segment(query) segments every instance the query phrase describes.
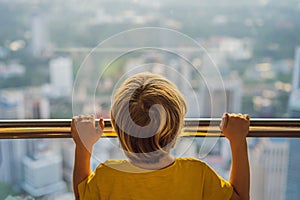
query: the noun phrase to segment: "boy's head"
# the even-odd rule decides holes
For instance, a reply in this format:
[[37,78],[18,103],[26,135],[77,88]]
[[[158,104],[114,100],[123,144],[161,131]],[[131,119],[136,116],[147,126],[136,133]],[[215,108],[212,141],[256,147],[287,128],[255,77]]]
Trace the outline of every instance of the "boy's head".
[[115,94],[114,101],[111,110],[111,118],[112,124],[119,137],[120,143],[126,154],[132,161],[139,162],[158,162],[164,155],[168,154],[175,141],[182,126],[184,117],[186,113],[187,109],[186,103],[182,95],[174,84],[160,75],[149,73],[141,73],[131,77],[124,82]]

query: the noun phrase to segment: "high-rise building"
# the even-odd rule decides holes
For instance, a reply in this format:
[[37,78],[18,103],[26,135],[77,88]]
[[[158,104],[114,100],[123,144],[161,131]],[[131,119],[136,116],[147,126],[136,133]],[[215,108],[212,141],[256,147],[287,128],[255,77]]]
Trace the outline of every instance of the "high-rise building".
[[300,47],[299,47],[296,49],[295,58],[294,71],[293,76],[293,80],[292,89],[295,90],[299,90],[300,88]]
[[12,184],[14,187],[14,189],[19,190],[19,183],[21,183],[23,178],[22,167],[22,159],[26,154],[26,142],[23,140],[19,140],[15,139],[17,140],[0,140],[0,182],[4,182]]
[[31,30],[32,34],[31,41],[31,50],[33,55],[36,56],[45,56],[49,50],[49,41],[47,29],[46,24],[45,16],[41,13],[38,11],[32,15]]
[[[14,189],[19,189],[17,183],[21,182],[23,177],[21,160],[26,153],[26,142],[23,140],[1,140],[0,143],[0,182],[2,181],[13,184],[17,187]],[[25,119],[24,93],[22,91],[14,90],[2,90],[0,93],[0,119]]]
[[61,144],[62,149],[63,167],[63,177],[65,181],[69,184],[73,183],[72,182],[72,176],[74,161],[74,155],[75,145],[73,141],[72,140],[64,139]]
[[289,144],[287,140],[281,139],[261,139],[255,147],[249,152],[251,164],[251,183],[250,190],[251,199],[260,200],[270,199],[275,200],[284,200],[290,198],[286,198],[286,188],[288,164]]
[[[27,149],[23,150],[25,154],[18,162],[22,164],[22,169],[23,179],[19,183],[24,190],[31,195],[37,197],[54,193],[58,193],[65,192],[67,189],[66,183],[63,180],[63,168],[62,157],[60,151],[60,141],[51,140],[43,139],[36,139],[32,140],[26,140],[26,145]],[[33,98],[30,102],[31,113],[31,117],[36,119],[49,118],[50,116],[49,107],[49,103],[47,99],[43,98]]]
[[[290,149],[288,165],[288,177],[286,195],[287,199],[292,200],[296,200],[300,199],[300,175],[299,170],[300,162],[300,158],[299,154],[300,150],[300,139],[292,138],[289,141],[290,145]],[[300,118],[300,48],[299,46],[296,50],[295,57],[295,61],[293,77],[293,82],[291,95],[289,101],[289,106],[288,108],[289,112],[289,116],[293,118]]]
[[61,57],[50,60],[49,66],[50,64],[50,82],[52,91],[51,94],[55,97],[65,97],[71,95],[71,94],[73,87],[73,64],[71,59],[66,57]]
[[299,170],[300,162],[300,158],[299,154],[300,150],[300,139],[298,138],[291,138],[289,141],[289,152],[288,169],[287,184],[286,195],[286,199],[291,200],[296,200],[300,199],[300,190],[299,192],[300,184],[300,175]]
[[300,47],[296,48],[295,59],[293,75],[292,89],[289,101],[289,105],[288,109],[289,111],[290,117],[300,117]]

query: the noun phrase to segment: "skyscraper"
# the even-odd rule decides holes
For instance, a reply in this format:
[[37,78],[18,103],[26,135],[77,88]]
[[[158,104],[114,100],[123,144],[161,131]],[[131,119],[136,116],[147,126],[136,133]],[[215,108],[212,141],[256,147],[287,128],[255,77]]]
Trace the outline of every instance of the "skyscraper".
[[[15,189],[19,189],[17,183],[21,182],[23,176],[22,172],[22,168],[21,161],[23,157],[26,153],[26,142],[23,140],[1,140],[0,143],[0,183],[2,181],[16,185]],[[24,92],[17,90],[13,90],[7,89],[9,90],[2,90],[0,93],[0,119],[24,119],[25,117]]]
[[299,90],[300,88],[300,47],[298,47],[295,51],[295,63],[294,67],[293,80],[293,90]]
[[32,35],[31,42],[31,50],[33,55],[36,56],[42,56],[46,55],[49,47],[48,35],[45,17],[39,10],[32,15],[31,28]]
[[[296,200],[300,199],[300,175],[299,170],[300,162],[300,158],[299,154],[300,150],[300,139],[292,138],[289,140],[290,144],[290,152],[288,166],[288,177],[286,195],[287,199],[292,200]],[[295,118],[300,118],[300,48],[299,46],[296,50],[295,57],[295,61],[293,77],[293,83],[291,95],[289,101],[289,105],[288,109],[289,111],[290,117]]]
[[25,156],[26,152],[26,142],[23,140],[15,139],[17,140],[1,140],[0,143],[0,182],[5,182],[14,185],[14,189],[18,190],[20,189],[18,184],[22,181],[23,177],[21,159]]
[[285,198],[286,192],[287,170],[288,166],[289,144],[287,140],[281,139],[261,139],[259,143],[250,151],[251,169],[251,199],[262,200],[268,199],[277,200],[285,200],[290,198]]
[[53,59],[51,59],[49,64],[50,70],[50,78],[52,90],[52,95],[58,97],[66,97],[70,95],[72,91],[73,87],[73,71],[72,66],[73,68],[73,63],[71,59],[66,57],[61,57]]
[[289,101],[289,105],[288,109],[290,116],[291,117],[295,118],[296,117],[300,117],[300,48],[299,46],[296,50],[295,57],[295,61],[293,75],[292,89]]
[[296,200],[300,199],[300,189],[299,191],[300,185],[300,175],[299,170],[300,162],[300,158],[299,154],[300,150],[300,139],[298,138],[291,138],[289,142],[290,143],[289,147],[290,151],[289,154],[288,169],[287,184],[286,195],[286,199],[291,200]]

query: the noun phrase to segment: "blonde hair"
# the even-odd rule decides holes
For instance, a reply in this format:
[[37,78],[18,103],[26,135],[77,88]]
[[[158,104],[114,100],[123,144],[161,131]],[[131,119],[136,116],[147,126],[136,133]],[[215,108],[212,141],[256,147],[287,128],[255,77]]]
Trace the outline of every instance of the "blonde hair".
[[115,94],[114,101],[111,110],[111,122],[118,136],[121,145],[126,154],[131,161],[149,163],[158,162],[161,157],[169,153],[170,150],[174,144],[183,124],[183,120],[187,110],[185,99],[174,84],[162,76],[150,73],[141,73],[131,77],[124,82]]

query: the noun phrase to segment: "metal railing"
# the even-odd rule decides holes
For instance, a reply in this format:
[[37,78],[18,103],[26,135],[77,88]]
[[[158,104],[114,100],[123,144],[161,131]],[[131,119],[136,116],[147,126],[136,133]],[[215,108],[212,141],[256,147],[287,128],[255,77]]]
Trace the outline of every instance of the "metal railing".
[[[71,119],[52,119],[42,120],[0,120],[0,139],[40,138],[71,138],[70,125]],[[269,119],[255,118],[250,120],[250,128],[248,137],[296,137],[300,138],[300,119]],[[184,127],[181,133],[181,136],[190,137],[217,137],[222,136],[219,127],[220,119],[212,118],[214,119],[204,118],[199,119],[185,119]],[[115,137],[117,136],[113,129],[109,120],[105,120],[105,125],[104,132],[102,137]]]

